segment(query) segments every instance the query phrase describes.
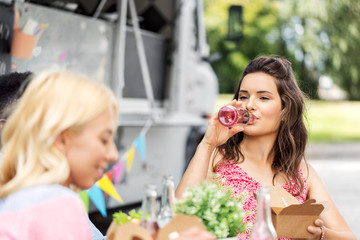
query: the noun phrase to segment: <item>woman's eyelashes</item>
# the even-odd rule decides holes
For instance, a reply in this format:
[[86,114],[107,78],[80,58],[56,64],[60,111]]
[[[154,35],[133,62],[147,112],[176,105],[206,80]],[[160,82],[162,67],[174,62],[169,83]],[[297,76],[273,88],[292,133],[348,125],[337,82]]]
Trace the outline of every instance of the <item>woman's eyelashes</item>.
[[270,100],[270,98],[266,96],[263,96],[259,98],[262,100]]
[[[267,96],[259,96],[258,98],[261,100],[266,101],[266,100],[270,100],[271,99]],[[244,96],[240,96],[238,99],[242,101],[249,99],[248,98],[248,96],[246,96],[242,95]]]
[[107,138],[101,138],[101,141],[103,145],[107,145],[109,143],[109,139]]
[[245,100],[249,97],[242,95],[241,97],[240,95],[238,99],[241,100]]

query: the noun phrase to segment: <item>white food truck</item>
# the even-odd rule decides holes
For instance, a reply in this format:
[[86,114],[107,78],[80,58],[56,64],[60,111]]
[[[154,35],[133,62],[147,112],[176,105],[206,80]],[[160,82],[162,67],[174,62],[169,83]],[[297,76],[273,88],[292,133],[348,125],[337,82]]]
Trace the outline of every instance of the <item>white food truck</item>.
[[[207,122],[206,117],[213,113],[218,93],[218,80],[209,62],[209,48],[206,41],[203,0],[72,0],[52,1],[48,0],[8,1],[1,1],[6,6],[7,4],[19,11],[18,27],[22,27],[30,18],[46,26],[32,52],[31,59],[11,58],[12,67],[20,72],[27,71],[37,72],[43,69],[55,67],[78,71],[100,80],[112,88],[119,100],[120,110],[116,142],[120,156],[126,154],[139,134],[144,134],[146,153],[145,159],[135,153],[130,172],[125,170],[116,189],[124,201],[123,205],[112,198],[106,198],[106,206],[109,212],[107,222],[101,215],[97,216],[97,209],[90,205],[90,215],[95,224],[110,224],[112,210],[136,207],[141,203],[144,185],[150,183],[156,185],[160,196],[162,175],[173,175],[177,185],[186,166],[203,135]],[[237,9],[233,23],[235,31],[241,25],[239,15],[242,9]]]

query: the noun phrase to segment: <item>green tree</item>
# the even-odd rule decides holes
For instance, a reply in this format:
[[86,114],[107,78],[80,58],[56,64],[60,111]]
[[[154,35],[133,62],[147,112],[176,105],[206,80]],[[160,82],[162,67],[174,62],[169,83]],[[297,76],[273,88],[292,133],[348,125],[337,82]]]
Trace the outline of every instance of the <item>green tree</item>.
[[[208,39],[212,53],[220,53],[223,57],[212,63],[219,79],[220,93],[233,93],[237,83],[243,70],[250,60],[259,55],[279,53],[277,43],[279,36],[276,26],[278,21],[276,17],[278,9],[277,5],[274,1],[260,0],[244,1],[234,0],[223,1],[213,0],[205,0],[207,33]],[[244,25],[244,32],[242,41],[238,45],[232,42],[225,41],[227,30],[228,9],[232,5],[244,5],[243,15]]]
[[280,14],[284,32],[283,36],[290,51],[294,52],[297,60],[304,63],[305,71],[311,72],[314,79],[317,79],[321,75],[328,75],[340,86],[348,93],[349,99],[354,100],[360,100],[360,90],[359,71],[360,57],[357,53],[357,48],[360,44],[360,33],[358,29],[358,24],[360,20],[360,3],[355,0],[305,0],[301,1],[291,0],[282,2]]
[[360,100],[360,83],[359,79],[360,75],[359,69],[360,65],[360,56],[358,53],[358,46],[360,46],[360,34],[358,26],[360,21],[360,2],[353,0],[348,0],[338,1],[333,0],[328,2],[327,1],[328,19],[325,30],[326,33],[329,37],[330,47],[326,49],[326,72],[330,74],[333,78],[348,94],[350,100]]
[[[357,26],[360,21],[360,3],[356,0],[305,0],[299,1],[295,0],[279,1],[257,0],[230,0],[226,1],[210,0],[205,0],[206,19],[208,39],[212,53],[221,53],[223,57],[212,64],[219,78],[220,93],[232,93],[243,69],[250,60],[259,55],[281,55],[286,57],[292,62],[295,74],[301,88],[312,98],[317,98],[318,79],[322,75],[328,75],[341,87],[348,93],[349,99],[354,100],[360,100],[360,74],[359,70],[360,56],[357,52],[357,48],[360,44],[360,31]],[[241,4],[244,8],[244,34],[242,42],[238,45],[225,41],[228,12],[228,7],[232,5]]]
[[[281,2],[264,0],[242,1],[227,1],[205,0],[207,33],[211,51],[222,54],[222,58],[212,64],[219,79],[220,93],[233,93],[237,83],[243,70],[250,60],[260,55],[277,55],[284,56],[292,62],[295,74],[302,89],[312,97],[316,97],[317,82],[314,79],[314,72],[306,68],[304,59],[299,61],[295,58],[295,54],[289,46],[290,41],[295,39],[284,40],[283,36],[287,29],[287,17],[283,18],[278,17],[283,9]],[[240,44],[235,44],[231,42],[225,41],[227,29],[228,9],[231,5],[239,5],[243,5],[243,19],[244,23],[243,32],[243,38]]]

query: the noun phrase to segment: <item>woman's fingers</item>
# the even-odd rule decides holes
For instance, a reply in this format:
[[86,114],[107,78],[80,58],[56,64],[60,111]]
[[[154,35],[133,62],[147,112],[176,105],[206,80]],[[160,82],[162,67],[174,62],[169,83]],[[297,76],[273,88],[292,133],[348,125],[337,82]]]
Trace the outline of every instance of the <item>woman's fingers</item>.
[[180,240],[214,240],[216,239],[212,234],[208,232],[195,227],[193,227],[181,233],[179,237],[175,239]]
[[237,108],[240,108],[242,106],[242,102],[235,99],[230,102],[225,105],[231,105]]
[[315,225],[319,227],[320,227],[324,226],[324,224],[322,220],[320,219],[316,219],[314,222]]
[[321,236],[322,231],[320,227],[309,226],[307,230],[309,230],[307,231],[314,235],[314,238],[313,239],[315,240],[320,238]]
[[237,124],[239,125],[236,125],[232,127],[230,127],[228,128],[230,133],[233,135],[239,132],[241,132],[245,129],[244,128],[242,124]]
[[316,226],[308,226],[307,231],[313,234],[314,234],[314,239],[319,239],[324,233],[322,232],[326,230],[325,229],[323,221],[320,219],[318,219],[314,221],[314,225]]

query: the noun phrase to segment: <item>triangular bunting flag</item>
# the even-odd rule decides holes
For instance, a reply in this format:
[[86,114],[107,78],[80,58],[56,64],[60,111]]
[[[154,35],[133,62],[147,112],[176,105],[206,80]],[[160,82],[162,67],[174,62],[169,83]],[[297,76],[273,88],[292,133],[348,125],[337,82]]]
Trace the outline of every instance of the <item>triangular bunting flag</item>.
[[103,215],[101,216],[107,217],[107,215],[105,203],[104,196],[102,191],[97,184],[94,184],[88,191],[88,195],[91,200],[100,212]]
[[88,192],[85,190],[79,192],[80,197],[82,200],[85,206],[85,208],[88,214],[89,210],[89,199]]
[[105,173],[105,174],[109,179],[111,182],[113,179],[113,170],[111,170]]
[[117,185],[120,183],[121,178],[123,171],[124,162],[126,162],[122,159],[119,159],[121,160],[112,167],[113,175],[114,184]]
[[123,201],[116,191],[116,190],[113,185],[113,184],[110,180],[105,174],[101,179],[97,181],[98,184],[101,189],[108,194],[114,198],[121,203],[123,203]]
[[144,135],[139,135],[134,141],[134,143],[137,149],[140,154],[142,161],[145,162],[146,160],[146,152],[145,139]]
[[129,173],[131,169],[132,165],[135,152],[135,146],[133,145],[128,152],[127,156],[127,160],[126,171]]

